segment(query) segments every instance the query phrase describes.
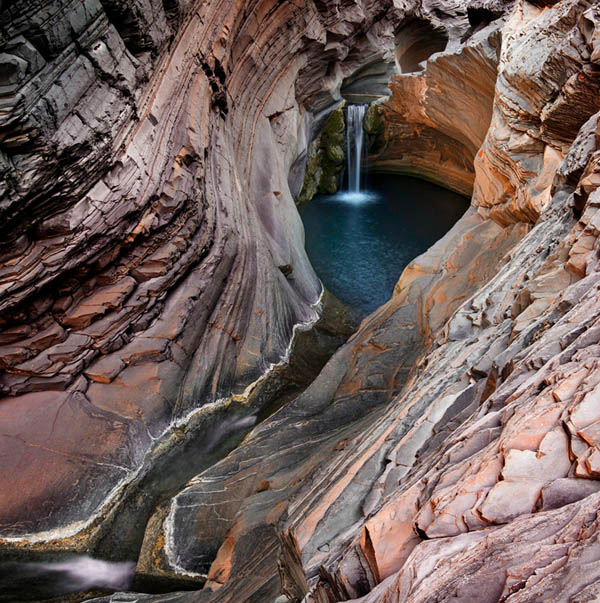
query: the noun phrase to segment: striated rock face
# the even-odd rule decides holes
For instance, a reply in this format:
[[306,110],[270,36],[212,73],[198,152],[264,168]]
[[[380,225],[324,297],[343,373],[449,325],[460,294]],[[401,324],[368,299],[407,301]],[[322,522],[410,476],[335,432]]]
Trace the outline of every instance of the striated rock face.
[[193,412],[201,433],[203,419],[229,405],[248,423],[258,410],[245,405],[247,388],[287,355],[294,327],[316,320],[321,287],[305,257],[301,224],[288,185],[287,173],[308,144],[314,112],[336,99],[343,78],[360,64],[360,56],[348,57],[351,48],[373,53],[394,42],[385,3],[349,4],[336,10],[323,3],[306,7],[264,0],[247,3],[95,0],[34,3],[19,0],[4,4],[1,16],[0,209],[3,241],[0,251],[0,368],[3,486],[0,496],[0,533],[7,548],[28,542],[37,547],[90,549],[102,534],[101,523],[147,474],[153,456],[178,443]]
[[368,167],[375,171],[386,171],[411,174],[428,179],[469,196],[473,193],[474,172],[473,160],[484,139],[491,120],[498,61],[501,39],[500,31],[504,25],[503,9],[469,7],[467,13],[468,19],[459,20],[435,7],[424,6],[420,17],[409,18],[396,33],[396,56],[402,75],[393,76],[390,83],[391,97],[374,107],[382,124],[383,133],[371,148]]
[[[338,601],[590,601],[600,594],[597,570],[598,452],[598,295],[600,280],[597,247],[598,176],[597,9],[577,0],[563,0],[545,11],[523,2],[514,6],[502,30],[492,121],[478,156],[472,208],[442,240],[405,269],[391,301],[363,322],[358,332],[336,353],[306,392],[261,425],[228,457],[192,480],[148,525],[141,562],[146,573],[208,577],[203,591],[171,600],[270,601],[282,592],[287,600],[324,603]],[[424,75],[397,76],[396,81],[426,79],[430,67],[464,60],[471,42],[464,51],[432,58]],[[469,121],[460,136],[474,146],[476,139]],[[403,102],[393,96],[386,105]]]
[[[422,320],[434,326],[437,316],[428,313],[426,292],[442,286],[443,277],[457,265],[464,269],[463,276],[453,286],[454,304],[458,305],[463,292],[474,288],[473,270],[479,270],[483,278],[493,275],[494,263],[526,230],[518,225],[505,232],[491,221],[485,223],[472,212],[435,247],[425,264],[413,267],[412,284],[363,323],[361,330],[337,353],[306,392],[253,432],[252,437],[225,459],[193,480],[190,485],[172,500],[158,527],[153,521],[148,525],[143,556],[144,571],[165,574],[208,573],[208,589],[230,601],[245,600],[258,590],[276,594],[280,579],[273,573],[279,554],[280,521],[296,512],[311,551],[320,557],[319,548],[329,551],[338,536],[363,515],[362,506],[381,461],[380,445],[388,436],[365,437],[374,421],[379,426],[386,404],[395,398],[408,376],[423,344]],[[484,257],[468,257],[467,242],[475,237],[490,249]],[[287,593],[296,597],[301,593],[286,572],[283,583]],[[300,538],[297,527],[288,538]],[[253,554],[260,542],[261,555]],[[412,409],[416,419],[421,408]]]
[[[157,597],[119,594],[102,600],[271,601],[282,594],[288,601],[590,601],[600,596],[596,531],[600,477],[598,330],[600,203],[599,99],[600,11],[585,1],[490,3],[350,1],[278,2],[63,2],[36,6],[16,0],[2,10],[0,161],[4,244],[1,250],[2,464],[7,469],[0,500],[3,551],[85,549],[115,556],[137,554],[135,530],[144,530],[137,575],[152,579],[197,581],[202,591]],[[317,319],[320,286],[302,250],[302,230],[292,198],[302,181],[307,149],[329,107],[391,57],[399,64],[388,99],[377,106],[368,126],[382,136],[369,158],[377,168],[416,173],[473,195],[472,207],[447,235],[405,270],[390,301],[367,319],[303,393],[260,424],[224,459],[261,415],[271,382],[259,377],[285,357],[296,325]],[[165,487],[163,500],[147,499],[156,472],[177,474],[168,452],[201,433],[196,474],[182,489],[185,471]]]
[[[528,222],[529,213],[513,211],[520,199],[492,196],[484,185],[492,175],[521,164],[533,165],[532,176],[515,185],[523,199],[534,189],[543,200],[534,225],[500,262],[496,255],[496,275],[466,294],[464,301],[443,311],[452,282],[446,275],[425,296],[443,317],[432,332],[432,346],[422,355],[403,391],[355,442],[343,459],[319,469],[327,488],[304,488],[281,527],[284,581],[292,595],[311,601],[359,600],[364,601],[489,601],[590,600],[598,595],[597,574],[574,570],[597,556],[595,536],[598,482],[594,467],[597,375],[595,356],[598,289],[595,216],[597,120],[592,100],[579,97],[589,112],[570,115],[574,127],[567,143],[565,129],[527,130],[532,143],[522,156],[496,141],[515,141],[524,134],[496,116],[526,114],[532,105],[527,85],[538,77],[539,67],[511,87],[511,112],[507,108],[505,81],[515,69],[528,69],[521,56],[540,66],[537,39],[554,40],[551,48],[541,50],[545,64],[564,62],[566,47],[579,59],[578,71],[595,73],[593,36],[583,34],[595,12],[579,2],[562,3],[551,11],[529,14],[528,33],[512,37],[504,33],[494,116],[478,166],[475,200],[483,217],[492,216],[502,225]],[[430,255],[430,251],[401,277],[393,303],[414,285],[412,272]],[[474,236],[466,246],[472,259],[491,253],[494,246]],[[518,7],[507,24],[509,29],[532,7]],[[455,262],[457,278],[465,269]]]
[[476,159],[477,180],[474,201],[483,215],[488,215],[500,223],[519,221],[536,221],[550,200],[550,187],[554,173],[583,123],[600,108],[598,93],[600,78],[593,58],[595,18],[592,10],[585,11],[585,3],[561,2],[553,10],[541,11],[528,3],[513,12],[503,31],[502,68],[499,73],[493,120],[485,142]]

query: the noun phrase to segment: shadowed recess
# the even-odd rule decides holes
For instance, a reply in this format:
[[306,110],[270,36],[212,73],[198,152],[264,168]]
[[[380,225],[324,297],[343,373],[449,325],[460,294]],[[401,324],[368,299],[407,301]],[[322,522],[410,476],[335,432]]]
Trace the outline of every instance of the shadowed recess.
[[421,71],[424,67],[420,65],[435,53],[444,51],[448,42],[448,35],[444,32],[435,28],[427,21],[419,19],[414,19],[406,23],[399,31],[396,36],[396,57],[401,69],[402,73],[409,73]]

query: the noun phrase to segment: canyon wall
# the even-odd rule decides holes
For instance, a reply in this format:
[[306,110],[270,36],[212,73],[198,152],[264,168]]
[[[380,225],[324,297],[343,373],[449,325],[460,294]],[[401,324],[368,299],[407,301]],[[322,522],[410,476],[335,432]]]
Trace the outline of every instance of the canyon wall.
[[[23,547],[89,550],[120,503],[131,497],[159,454],[183,440],[193,420],[195,432],[213,431],[226,409],[247,428],[261,409],[246,406],[248,388],[288,355],[294,328],[316,321],[321,287],[304,253],[302,226],[288,187],[288,172],[307,146],[314,114],[334,102],[345,73],[355,70],[362,52],[368,55],[394,43],[386,6],[375,2],[330,7],[326,3],[230,2],[55,0],[48,2],[4,1],[1,16],[0,204],[2,239],[0,254],[0,383],[1,459],[5,473],[0,498],[0,534],[5,549]],[[208,459],[225,435],[202,452]]]
[[475,156],[483,141],[491,121],[500,41],[500,29],[505,19],[498,18],[471,34],[464,44],[456,40],[443,52],[434,54],[428,61],[424,70],[393,76],[390,83],[391,97],[372,106],[370,118],[367,123],[371,140],[368,164],[370,170],[406,174],[424,178],[468,196],[472,194],[475,174],[473,164]]
[[[563,0],[551,9],[518,2],[503,23],[491,124],[477,156],[472,208],[445,237],[405,269],[391,301],[365,320],[356,334],[333,357],[306,392],[253,431],[231,455],[190,482],[148,525],[139,570],[160,575],[207,575],[203,591],[174,599],[204,601],[274,600],[280,592],[290,601],[541,601],[588,601],[600,594],[595,568],[597,519],[596,423],[598,266],[596,216],[597,115],[598,103],[596,10],[581,2]],[[569,105],[574,109],[561,119],[550,118]]]
[[[206,468],[163,500],[146,525],[137,573],[148,578],[197,581],[200,591],[155,597],[132,594],[136,600],[177,601],[368,601],[589,601],[600,595],[597,567],[598,407],[598,156],[600,13],[583,0],[505,3],[432,1],[190,2],[57,1],[38,6],[17,1],[3,3],[0,105],[2,248],[2,466],[6,469],[0,501],[3,554],[49,550],[98,550],[118,542],[110,527],[140,504],[139,485],[163,452],[191,432],[203,434]],[[377,108],[383,135],[374,159],[381,169],[416,173],[473,195],[472,207],[447,235],[404,271],[389,302],[368,318],[303,393],[257,426],[234,451],[217,463],[210,451],[257,418],[248,387],[286,356],[295,326],[316,320],[321,289],[303,252],[302,231],[291,193],[322,115],[340,99],[345,80],[383,56],[398,63],[389,98]],[[111,554],[131,554],[124,540]]]

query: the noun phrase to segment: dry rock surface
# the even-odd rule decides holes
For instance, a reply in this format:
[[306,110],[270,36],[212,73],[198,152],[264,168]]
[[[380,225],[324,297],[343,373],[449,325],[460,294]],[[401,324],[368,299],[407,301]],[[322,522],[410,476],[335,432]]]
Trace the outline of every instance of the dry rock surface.
[[[598,518],[600,495],[600,10],[584,0],[455,3],[448,0],[181,1],[57,0],[41,3],[12,0],[0,12],[0,205],[2,241],[0,248],[0,456],[3,472],[0,506],[0,546],[4,556],[71,550],[124,557],[139,553],[137,575],[150,580],[197,582],[198,591],[168,595],[116,594],[97,601],[259,602],[594,601],[600,597]],[[378,90],[378,66],[394,64],[389,95],[370,109],[371,158],[376,169],[415,173],[472,195],[472,207],[447,235],[405,269],[389,302],[366,319],[303,393],[258,424],[228,456],[215,453],[224,442],[236,445],[259,417],[263,376],[288,357],[296,327],[317,320],[321,287],[304,253],[302,228],[293,199],[300,191],[310,143],[346,90]],[[140,494],[155,487],[155,472],[175,474],[168,450],[201,434],[198,472],[169,483],[160,502]],[[147,509],[137,535],[127,531]]]

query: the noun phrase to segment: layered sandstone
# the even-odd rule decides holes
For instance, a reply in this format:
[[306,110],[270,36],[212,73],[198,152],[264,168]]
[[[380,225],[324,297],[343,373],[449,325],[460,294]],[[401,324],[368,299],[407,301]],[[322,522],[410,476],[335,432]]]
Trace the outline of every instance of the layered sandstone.
[[[364,49],[384,47],[392,25],[385,17],[386,6],[349,4],[343,8],[262,1],[246,3],[91,0],[55,0],[49,3],[6,2],[1,15],[2,65],[0,157],[2,233],[0,288],[0,342],[3,488],[0,500],[0,534],[6,547],[28,543],[44,548],[91,548],[120,504],[127,504],[152,467],[155,456],[211,426],[228,406],[247,428],[260,409],[246,404],[249,387],[287,357],[294,327],[315,321],[321,288],[305,256],[301,223],[288,186],[288,172],[308,143],[314,112],[334,99],[345,72],[356,70],[357,56],[345,64],[351,46]],[[333,61],[337,73],[324,85],[323,75]],[[310,61],[328,46],[324,60]],[[277,35],[286,23],[286,36]]]
[[[297,192],[291,174],[303,172],[306,149],[325,110],[341,100],[342,84],[373,61],[394,58],[394,31],[409,8],[379,2],[311,3],[307,6],[263,0],[249,3],[93,0],[34,3],[18,0],[4,3],[1,18],[0,206],[3,242],[0,252],[0,379],[4,481],[0,503],[0,533],[4,550],[101,550],[129,556],[137,549],[146,517],[158,499],[137,493],[155,482],[157,468],[205,431],[222,435],[196,459],[198,472],[235,444],[262,412],[274,387],[265,376],[287,357],[295,328],[316,321],[321,288],[304,254],[302,227],[290,192]],[[115,526],[128,509],[143,507],[133,535]]]
[[[597,156],[596,10],[573,0],[544,11],[518,3],[504,25],[492,122],[478,159],[473,208],[439,243],[405,269],[391,301],[365,321],[304,394],[260,426],[227,458],[197,477],[149,525],[142,560],[144,571],[208,576],[204,590],[191,598],[182,594],[178,600],[272,600],[281,592],[287,600],[306,601],[485,601],[592,600],[600,591],[595,570],[598,477],[595,426],[600,418],[596,402],[598,273],[596,216]],[[572,99],[577,110],[563,120],[549,118]],[[577,88],[568,72],[591,73],[584,89]],[[559,80],[539,75],[551,67],[566,76]]]
[[[599,113],[600,13],[583,0],[508,4],[439,2],[157,2],[62,2],[41,6],[12,1],[2,13],[4,87],[0,88],[0,163],[6,244],[3,248],[2,419],[4,478],[0,511],[4,550],[91,549],[116,556],[131,555],[139,535],[126,532],[137,521],[146,527],[137,572],[149,578],[197,582],[200,592],[153,596],[118,594],[111,600],[210,601],[343,601],[486,601],[593,600],[600,592],[596,566],[599,459],[598,358]],[[390,301],[365,321],[303,393],[260,424],[224,459],[222,446],[233,448],[261,415],[269,380],[247,388],[286,355],[295,325],[316,319],[320,287],[302,250],[302,231],[293,201],[320,112],[337,103],[355,74],[393,56],[402,72],[391,80],[392,96],[378,108],[384,125],[379,167],[443,178],[449,187],[474,192],[472,207],[446,236],[405,270]],[[157,470],[175,473],[170,451],[201,433],[197,474],[182,488],[183,474],[167,486],[161,504],[150,496]]]
[[[391,96],[371,108],[373,119],[381,122],[378,129],[374,129],[368,160],[369,170],[409,174],[427,179],[471,197],[475,174],[472,162],[485,137],[491,120],[500,40],[500,29],[505,19],[495,18],[476,31],[468,31],[466,44],[455,37],[450,37],[446,47],[424,47],[424,53],[433,52],[423,70],[424,63],[414,66],[410,73],[393,76],[390,83]],[[411,38],[413,49],[418,43],[413,37],[426,41],[433,33],[428,29],[422,30],[414,23],[409,23],[399,35],[401,40],[406,31],[417,31]]]

